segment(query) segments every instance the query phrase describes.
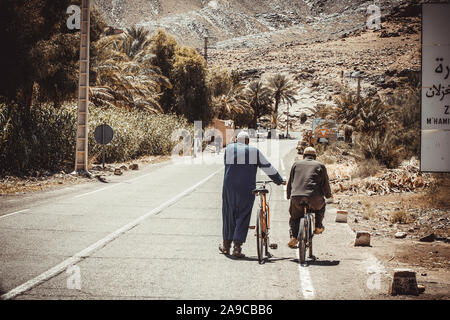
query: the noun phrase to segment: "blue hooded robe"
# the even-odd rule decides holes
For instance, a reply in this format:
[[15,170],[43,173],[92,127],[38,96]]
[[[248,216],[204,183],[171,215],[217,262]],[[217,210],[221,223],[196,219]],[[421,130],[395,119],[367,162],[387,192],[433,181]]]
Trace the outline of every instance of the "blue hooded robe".
[[282,185],[283,179],[277,171],[257,148],[241,143],[234,143],[227,146],[225,153],[225,171],[222,196],[223,200],[222,212],[223,220],[223,240],[231,240],[243,243],[246,241],[252,210],[254,204],[255,198],[253,191],[256,187],[256,178],[258,166],[278,185]]

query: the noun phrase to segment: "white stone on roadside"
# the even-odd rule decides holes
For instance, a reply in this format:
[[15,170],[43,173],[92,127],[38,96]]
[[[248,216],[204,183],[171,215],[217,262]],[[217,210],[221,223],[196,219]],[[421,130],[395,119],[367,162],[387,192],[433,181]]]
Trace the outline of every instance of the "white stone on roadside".
[[398,232],[395,234],[395,238],[399,239],[403,239],[407,237],[407,233],[405,232]]

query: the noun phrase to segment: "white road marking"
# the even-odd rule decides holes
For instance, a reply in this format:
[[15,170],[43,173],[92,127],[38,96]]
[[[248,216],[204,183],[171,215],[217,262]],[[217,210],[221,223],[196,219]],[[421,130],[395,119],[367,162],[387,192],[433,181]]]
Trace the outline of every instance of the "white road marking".
[[[299,262],[298,266],[300,279],[301,289],[301,290],[303,297],[307,300],[311,300],[315,298],[315,292],[308,267],[302,267]],[[300,259],[298,250],[296,250],[297,258]]]
[[0,297],[0,300],[10,300],[23,293],[58,275],[63,272],[69,267],[78,263],[83,259],[88,257],[97,250],[102,248],[122,235],[137,226],[149,217],[157,214],[176,203],[180,200],[211,179],[218,173],[223,170],[223,167],[206,178],[154,209],[112,233],[90,246],[45,272],[8,292]]
[[94,194],[111,188],[121,185],[123,183],[119,183],[106,187],[102,188],[91,192],[80,195],[75,196],[74,198],[79,198]]
[[31,209],[25,209],[20,211],[19,211],[8,214],[1,216],[0,215],[0,219],[1,219],[12,216],[18,214],[29,211]]

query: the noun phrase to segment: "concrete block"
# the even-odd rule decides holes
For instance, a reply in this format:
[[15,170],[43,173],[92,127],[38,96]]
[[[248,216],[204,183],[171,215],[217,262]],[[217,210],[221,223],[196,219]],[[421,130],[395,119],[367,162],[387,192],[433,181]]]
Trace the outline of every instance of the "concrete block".
[[346,211],[337,211],[336,220],[337,223],[347,223],[348,217],[348,212]]
[[415,296],[419,295],[419,289],[417,283],[416,276],[416,272],[409,269],[394,269],[394,274],[392,282],[389,289],[389,295],[415,295]]
[[355,246],[370,246],[370,233],[366,231],[358,231],[356,235]]

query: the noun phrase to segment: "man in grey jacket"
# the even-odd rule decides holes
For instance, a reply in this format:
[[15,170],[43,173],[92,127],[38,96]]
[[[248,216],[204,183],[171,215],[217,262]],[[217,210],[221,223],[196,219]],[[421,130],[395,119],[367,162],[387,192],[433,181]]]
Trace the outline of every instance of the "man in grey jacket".
[[290,240],[288,246],[294,249],[298,242],[297,237],[299,230],[299,223],[304,214],[304,206],[301,204],[307,199],[310,209],[315,213],[315,234],[321,234],[325,229],[322,223],[324,217],[326,206],[324,195],[327,199],[332,197],[327,171],[325,165],[316,160],[316,149],[309,147],[304,150],[303,160],[297,161],[293,164],[287,186],[287,198],[291,199],[290,208]]

